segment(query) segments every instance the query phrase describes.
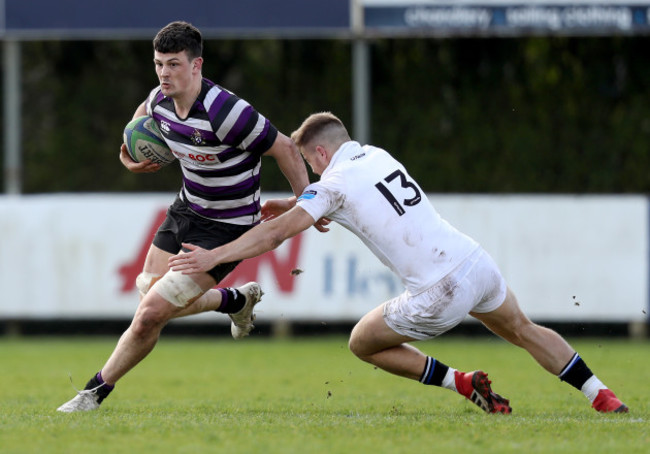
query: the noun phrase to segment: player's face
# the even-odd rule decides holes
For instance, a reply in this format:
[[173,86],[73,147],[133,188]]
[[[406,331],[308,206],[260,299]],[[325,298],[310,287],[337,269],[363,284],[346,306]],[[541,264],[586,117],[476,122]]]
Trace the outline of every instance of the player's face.
[[174,98],[179,98],[188,93],[192,86],[192,82],[196,74],[200,73],[201,61],[200,57],[190,60],[186,52],[172,53],[160,53],[156,51],[154,54],[154,60],[156,71],[160,84],[163,95]]
[[327,163],[323,161],[321,154],[316,151],[315,147],[309,146],[307,147],[301,147],[300,151],[304,158],[307,162],[311,168],[314,174],[318,175],[322,175],[322,173],[325,169],[327,167]]

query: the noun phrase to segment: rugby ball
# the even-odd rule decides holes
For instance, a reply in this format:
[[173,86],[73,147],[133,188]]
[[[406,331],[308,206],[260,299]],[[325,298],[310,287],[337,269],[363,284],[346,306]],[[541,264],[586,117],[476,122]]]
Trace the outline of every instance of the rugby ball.
[[161,167],[170,164],[175,158],[170,148],[167,146],[157,125],[153,118],[149,116],[141,116],[130,121],[125,127],[123,137],[124,142],[131,157],[134,161],[139,162],[149,159],[154,163],[158,163]]

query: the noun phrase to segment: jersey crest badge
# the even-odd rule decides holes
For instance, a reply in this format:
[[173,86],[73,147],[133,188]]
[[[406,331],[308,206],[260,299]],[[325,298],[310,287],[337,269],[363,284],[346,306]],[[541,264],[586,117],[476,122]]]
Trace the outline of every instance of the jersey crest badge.
[[192,133],[190,138],[194,145],[200,145],[204,144],[204,140],[201,133],[198,129],[195,129]]

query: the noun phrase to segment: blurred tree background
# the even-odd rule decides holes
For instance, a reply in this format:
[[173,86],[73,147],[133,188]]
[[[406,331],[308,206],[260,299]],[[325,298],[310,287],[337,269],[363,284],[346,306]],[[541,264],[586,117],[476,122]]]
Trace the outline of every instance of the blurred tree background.
[[[650,187],[650,85],[644,53],[649,38],[620,36],[597,38],[556,37],[425,39],[383,39],[370,42],[372,83],[371,142],[390,151],[405,164],[427,192],[492,193],[646,193]],[[30,41],[22,43],[23,192],[28,193],[61,192],[175,191],[180,188],[180,171],[175,164],[155,174],[137,175],[129,173],[117,160],[123,127],[156,83],[151,41]],[[352,129],[351,44],[348,40],[313,40],[207,40],[204,51],[204,76],[245,98],[287,135],[291,133],[307,115],[315,111],[332,110]],[[262,190],[286,192],[290,189],[271,158],[263,162]]]

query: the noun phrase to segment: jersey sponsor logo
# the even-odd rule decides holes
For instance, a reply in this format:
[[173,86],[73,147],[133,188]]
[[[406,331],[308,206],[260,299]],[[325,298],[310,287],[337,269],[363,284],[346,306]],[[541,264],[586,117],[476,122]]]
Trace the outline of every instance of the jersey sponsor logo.
[[317,196],[317,191],[313,190],[309,190],[304,192],[298,198],[298,200],[309,200],[315,198],[316,194]]
[[190,153],[186,156],[192,160],[199,162],[218,162],[218,160],[216,156],[211,154],[194,154]]
[[363,157],[367,154],[365,152],[354,156],[349,159],[352,161],[354,161]]
[[171,130],[171,126],[167,121],[163,120],[161,120],[160,123],[160,128],[162,132],[169,133]]

